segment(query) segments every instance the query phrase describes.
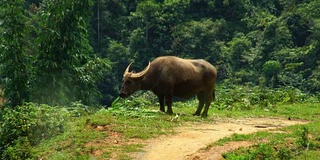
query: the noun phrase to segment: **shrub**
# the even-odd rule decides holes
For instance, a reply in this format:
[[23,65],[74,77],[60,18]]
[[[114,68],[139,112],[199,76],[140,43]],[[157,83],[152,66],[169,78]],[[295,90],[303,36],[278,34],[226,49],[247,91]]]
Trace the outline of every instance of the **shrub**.
[[267,81],[265,82],[268,84],[272,83],[271,84],[271,87],[273,87],[278,80],[278,74],[279,74],[281,69],[281,65],[279,61],[270,60],[266,62],[265,62],[262,67],[263,67],[262,70],[264,74]]
[[289,86],[280,88],[272,89],[256,87],[240,86],[235,86],[229,85],[231,86],[218,86],[217,91],[216,102],[212,104],[220,110],[249,110],[253,109],[257,107],[265,109],[273,109],[279,103],[290,103],[306,101],[318,102],[318,98],[315,96],[303,94],[299,89],[297,89]]
[[12,145],[7,147],[5,151],[3,152],[2,157],[5,158],[3,159],[8,158],[12,160],[26,159],[30,158],[32,154],[32,150],[29,149],[32,148],[32,147],[28,138],[24,136],[22,137],[18,137],[18,139],[14,140],[13,144]]
[[241,69],[241,70],[235,73],[235,78],[237,83],[240,84],[253,83],[255,83],[253,84],[258,83],[259,78],[257,76],[253,71],[249,70]]
[[41,140],[50,138],[63,132],[63,127],[65,119],[69,113],[64,108],[53,107],[46,105],[39,105],[32,103],[26,103],[26,104],[12,108],[5,108],[2,113],[0,119],[0,159],[26,159],[31,155],[30,150],[31,146],[38,144]]

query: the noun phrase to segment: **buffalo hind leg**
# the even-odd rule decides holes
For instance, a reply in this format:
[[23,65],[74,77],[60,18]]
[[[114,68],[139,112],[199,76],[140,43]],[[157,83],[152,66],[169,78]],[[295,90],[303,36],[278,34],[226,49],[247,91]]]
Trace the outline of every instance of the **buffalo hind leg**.
[[164,101],[164,96],[160,95],[162,96],[158,96],[160,107],[160,111],[165,112]]
[[204,96],[203,92],[201,92],[197,94],[197,97],[199,102],[198,107],[196,111],[193,115],[196,116],[200,116],[201,112],[205,102],[205,94]]
[[211,94],[210,91],[207,95],[209,96],[206,96],[205,105],[204,111],[203,111],[201,116],[203,117],[207,117],[208,115],[208,111],[212,101],[215,99],[215,91],[213,91],[213,95],[209,95]]
[[167,114],[173,114],[172,107],[172,98],[174,98],[170,95],[167,95],[165,96],[166,100],[167,110]]

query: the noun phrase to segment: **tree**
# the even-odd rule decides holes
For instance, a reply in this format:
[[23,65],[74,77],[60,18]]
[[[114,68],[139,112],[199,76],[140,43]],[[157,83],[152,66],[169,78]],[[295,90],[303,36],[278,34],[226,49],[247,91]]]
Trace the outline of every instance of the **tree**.
[[250,49],[252,46],[251,42],[242,34],[240,32],[239,34],[235,36],[232,40],[227,43],[229,50],[230,55],[231,53],[231,63],[233,63],[234,69],[233,69],[235,72],[242,68],[248,68],[250,63],[252,63],[253,59],[250,58],[255,57],[250,51]]
[[87,29],[93,4],[93,0],[58,0],[54,1],[48,0],[43,2],[43,10],[40,14],[41,18],[39,42],[40,43],[39,50],[35,64],[36,72],[34,83],[35,88],[33,94],[33,100],[42,103],[48,103],[53,105],[64,104],[81,99],[85,103],[90,103],[95,99],[97,100],[99,93],[96,86],[96,81],[102,77],[103,71],[109,63],[94,56],[92,48],[89,43],[88,38],[88,33]]
[[4,95],[7,100],[12,106],[16,106],[21,104],[25,101],[28,101],[29,93],[28,87],[29,83],[29,75],[30,67],[29,58],[26,54],[26,36],[28,33],[28,25],[26,25],[27,18],[26,17],[26,13],[23,8],[24,2],[23,0],[15,0],[9,1],[5,0],[1,0],[0,5],[0,25],[1,29],[0,38],[1,45],[0,46],[0,70],[2,89],[4,89]]
[[106,55],[110,60],[112,64],[112,71],[107,73],[104,78],[103,82],[99,85],[99,89],[103,95],[101,99],[100,98],[100,103],[103,105],[111,105],[111,104],[118,95],[120,87],[122,81],[122,77],[125,69],[129,63],[133,61],[133,59],[129,54],[128,48],[123,45],[120,43],[115,41],[111,41],[109,46],[106,52]]
[[138,2],[128,0],[124,1],[104,0],[95,0],[95,5],[93,9],[94,13],[91,19],[91,30],[92,32],[90,36],[91,40],[91,44],[93,45],[95,52],[101,54],[101,56],[105,56],[105,51],[108,45],[107,43],[110,39],[123,42],[121,43],[128,43],[127,37],[130,33],[130,27],[128,17],[131,11],[130,8],[132,2],[134,4]]
[[184,20],[186,16],[185,12],[190,2],[186,0],[162,1],[146,0],[138,4],[136,11],[131,13],[130,18],[131,23],[136,27],[131,33],[130,38],[130,53],[142,60],[147,60],[141,63],[146,64],[151,59],[160,56],[173,54],[172,53],[171,47],[172,43],[172,34],[176,26]]
[[227,54],[223,55],[220,49],[224,45],[220,43],[221,36],[224,32],[225,20],[218,20],[214,21],[210,19],[203,19],[199,21],[192,21],[180,24],[175,29],[173,33],[173,41],[171,46],[173,54],[183,57],[196,58],[200,58],[208,60],[212,62],[222,61],[226,61]]
[[131,13],[130,18],[130,22],[136,27],[131,33],[129,40],[130,53],[140,59],[144,61],[139,64],[143,64],[152,58],[157,56],[163,54],[164,50],[162,46],[157,45],[163,41],[160,37],[159,32],[162,32],[159,29],[162,25],[159,24],[159,20],[162,19],[161,14],[161,4],[157,3],[153,0],[147,0],[138,4],[136,11]]
[[278,81],[278,74],[279,74],[281,69],[281,65],[280,62],[274,60],[271,60],[267,61],[267,62],[263,64],[263,66],[262,70],[265,76],[266,80],[266,84],[267,86],[269,85],[270,87],[274,87],[275,85]]
[[[246,0],[242,1],[232,0],[215,1],[165,0],[147,0],[125,1],[98,0],[102,2],[101,8],[101,27],[102,46],[101,55],[111,57],[115,69],[119,66],[120,62],[126,62],[130,59],[134,59],[136,64],[132,67],[144,68],[148,61],[158,56],[171,55],[192,58],[203,58],[217,66],[219,80],[230,78],[233,82],[258,84],[266,76],[262,66],[269,61],[278,61],[281,67],[278,75],[279,79],[271,78],[275,80],[278,85],[290,85],[308,91],[315,85],[306,85],[311,78],[310,84],[317,79],[317,65],[319,60],[319,23],[319,0],[313,0],[281,1],[277,0],[263,1],[252,1]],[[121,71],[107,77],[108,81],[106,86],[114,86],[112,81],[122,79]],[[127,60],[118,60],[117,54],[121,56],[125,54],[118,51],[128,51]],[[116,46],[121,46],[118,50]]]

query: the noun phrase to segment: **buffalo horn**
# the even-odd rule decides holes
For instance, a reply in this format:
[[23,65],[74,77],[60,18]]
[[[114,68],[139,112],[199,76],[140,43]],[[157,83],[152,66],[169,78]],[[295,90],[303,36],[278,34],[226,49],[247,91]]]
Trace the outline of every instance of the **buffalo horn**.
[[[130,77],[133,78],[139,78],[145,75],[149,69],[150,65],[150,61],[148,65],[143,71],[142,71],[138,73],[132,73]],[[128,68],[130,66],[129,64]]]
[[129,73],[129,69],[131,65],[133,62],[131,62],[127,67],[123,75],[124,78],[125,76],[126,75]]

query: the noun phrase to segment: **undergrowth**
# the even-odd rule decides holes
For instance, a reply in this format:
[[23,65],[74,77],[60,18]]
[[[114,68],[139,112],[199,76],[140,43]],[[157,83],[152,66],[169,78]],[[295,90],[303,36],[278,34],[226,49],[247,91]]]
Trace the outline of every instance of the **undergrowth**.
[[[316,126],[320,126],[319,121],[317,122],[313,122],[306,125],[298,125],[289,127],[285,129],[288,132],[284,133],[273,133],[261,134],[257,133],[246,135],[240,139],[236,139],[237,135],[234,135],[227,140],[225,139],[219,141],[224,141],[226,142],[231,140],[234,141],[240,140],[253,141],[257,141],[260,139],[264,139],[268,142],[257,143],[252,146],[246,148],[242,147],[229,152],[223,154],[224,158],[229,160],[240,159],[302,159],[316,159],[317,154],[313,154],[319,152],[320,148],[320,141],[318,133],[320,129],[320,127],[313,128]],[[311,126],[313,131],[310,130]],[[261,133],[266,133],[265,131]]]
[[63,109],[64,108],[51,107],[47,105],[39,105],[31,103],[28,103],[14,108],[4,108],[3,112],[1,112],[0,131],[0,147],[1,159],[27,159],[32,155],[31,148],[39,143],[43,140],[48,139],[57,135],[62,134],[64,129],[65,117],[68,117],[69,112]]
[[262,88],[258,87],[238,86],[228,86],[228,88],[225,86],[217,87],[217,97],[215,102],[213,105],[214,108],[218,108],[220,110],[250,110],[259,108],[266,109],[270,109],[270,110],[275,108],[277,104],[290,104],[302,102],[319,102],[320,98],[320,94],[312,95],[303,93],[298,89],[290,87],[285,87],[273,89]]
[[[319,95],[311,95],[305,94],[296,89],[288,87],[269,90],[257,87],[239,86],[218,86],[216,93],[216,101],[212,103],[208,118],[195,117],[191,115],[196,109],[198,102],[196,98],[189,100],[174,99],[173,107],[174,115],[167,115],[159,111],[159,105],[155,96],[149,92],[139,93],[134,95],[127,99],[123,99],[117,98],[110,107],[92,107],[83,105],[81,102],[74,102],[68,106],[58,107],[28,103],[15,108],[5,108],[0,115],[0,155],[2,159],[26,159],[30,158],[41,159],[86,159],[90,158],[92,151],[100,148],[89,148],[83,147],[89,142],[102,140],[109,136],[113,132],[120,134],[125,141],[132,138],[146,139],[154,137],[160,134],[170,134],[174,133],[174,128],[192,122],[205,122],[214,121],[215,117],[254,116],[260,115],[271,116],[284,116],[288,118],[296,118],[316,121],[320,113],[318,105],[320,97]],[[308,127],[299,131],[300,134],[294,134],[297,141],[294,142],[294,148],[282,147],[280,139],[272,142],[273,143],[280,141],[276,145],[278,149],[270,148],[270,144],[260,144],[251,148],[227,153],[224,157],[237,157],[238,153],[245,152],[256,158],[263,157],[286,157],[304,155],[302,150],[316,151],[318,146],[319,137],[314,134],[319,128]],[[111,146],[106,147],[111,151],[105,153],[104,158],[110,158],[110,153],[115,153],[120,154],[120,157],[127,157],[126,153],[120,152],[127,149],[134,150],[140,145],[121,145],[115,148]],[[100,126],[108,128],[108,132],[98,132],[94,129]],[[315,137],[310,139],[308,135]],[[242,136],[238,135],[239,140]],[[287,135],[281,137],[284,139]],[[297,150],[299,154],[295,154]]]

